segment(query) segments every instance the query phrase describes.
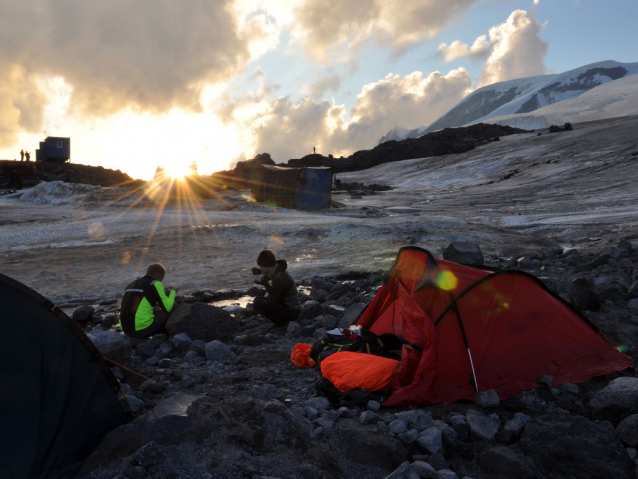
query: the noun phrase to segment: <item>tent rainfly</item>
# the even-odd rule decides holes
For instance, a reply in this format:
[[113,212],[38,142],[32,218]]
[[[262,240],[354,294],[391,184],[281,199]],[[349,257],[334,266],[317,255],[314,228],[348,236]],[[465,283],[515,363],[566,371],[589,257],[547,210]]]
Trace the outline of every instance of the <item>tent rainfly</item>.
[[251,180],[251,195],[257,201],[271,204],[280,207],[303,210],[316,210],[330,207],[331,201],[332,179],[332,169],[322,167],[292,168],[261,165],[256,171]]
[[392,395],[383,405],[390,406],[425,405],[462,400],[473,401],[477,392],[494,389],[503,400],[523,390],[539,387],[537,381],[544,375],[554,376],[554,385],[583,382],[597,376],[632,367],[632,358],[619,352],[597,327],[558,296],[547,289],[540,280],[526,273],[518,271],[491,272],[464,266],[436,258],[428,251],[415,247],[405,247],[400,250],[389,279],[359,318],[357,324],[377,334],[392,333],[406,340],[401,361],[393,375],[391,384]]
[[0,336],[0,478],[23,479],[72,478],[105,435],[113,429],[128,422],[129,418],[117,400],[119,385],[106,362],[82,330],[62,311],[36,292],[4,275],[0,275],[0,328],[3,332]]

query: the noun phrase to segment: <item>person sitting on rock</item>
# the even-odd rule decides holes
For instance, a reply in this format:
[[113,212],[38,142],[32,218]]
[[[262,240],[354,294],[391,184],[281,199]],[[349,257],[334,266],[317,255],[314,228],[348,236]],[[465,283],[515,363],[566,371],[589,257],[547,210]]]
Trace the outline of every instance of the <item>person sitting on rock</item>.
[[253,304],[254,311],[269,319],[277,326],[282,326],[299,318],[301,307],[299,296],[294,280],[287,271],[287,262],[282,259],[277,261],[272,251],[264,249],[259,255],[257,261],[259,268],[253,268],[253,274],[262,274],[261,279],[255,282],[266,287],[267,297],[256,298]]
[[[167,297],[162,281],[165,276],[165,267],[159,263],[154,263],[147,266],[146,275],[132,282],[127,287],[122,302],[120,314],[120,325],[123,331],[127,336],[139,338],[147,338],[160,333],[168,334],[165,327],[169,318],[169,314],[174,306],[176,291],[172,289]],[[157,305],[161,309],[157,313],[154,309]]]

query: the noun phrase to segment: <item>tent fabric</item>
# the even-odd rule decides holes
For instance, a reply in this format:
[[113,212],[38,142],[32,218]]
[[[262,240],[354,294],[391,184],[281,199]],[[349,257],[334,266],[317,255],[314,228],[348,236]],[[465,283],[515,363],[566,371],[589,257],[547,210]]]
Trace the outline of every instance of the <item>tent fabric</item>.
[[291,355],[291,360],[296,367],[303,368],[311,368],[317,365],[316,361],[315,361],[310,357],[310,353],[312,348],[311,344],[302,343],[298,343],[293,347]]
[[377,334],[391,333],[415,343],[423,352],[405,346],[401,363],[392,378],[392,396],[383,404],[388,406],[422,405],[463,400],[473,401],[477,391],[494,389],[502,400],[521,391],[538,387],[537,380],[544,375],[553,375],[555,385],[587,381],[596,376],[622,370],[632,366],[632,358],[620,353],[602,337],[602,333],[588,320],[559,297],[547,289],[540,280],[524,272],[514,271],[490,272],[445,261],[420,248],[408,247],[400,249],[390,277],[358,320],[358,324]]
[[391,379],[399,361],[369,354],[345,351],[333,354],[321,362],[321,372],[323,377],[331,381],[340,392],[347,392],[357,388],[363,389],[369,392],[390,390]]
[[0,337],[0,478],[24,479],[29,478],[73,478],[87,457],[109,431],[128,422],[129,418],[117,400],[119,385],[108,365],[81,329],[57,307],[34,291],[4,275],[0,275],[0,327],[3,333]]
[[256,171],[251,181],[251,195],[256,201],[268,203],[278,207],[282,207],[290,209],[313,210],[329,207],[331,202],[332,168],[305,168],[279,167],[267,165],[261,165]]

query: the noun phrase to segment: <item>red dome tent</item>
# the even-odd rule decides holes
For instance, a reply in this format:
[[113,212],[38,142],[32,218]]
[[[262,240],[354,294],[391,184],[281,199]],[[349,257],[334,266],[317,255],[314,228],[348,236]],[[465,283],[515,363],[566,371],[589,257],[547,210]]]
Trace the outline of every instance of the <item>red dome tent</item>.
[[535,277],[519,271],[490,272],[437,259],[424,249],[406,246],[399,251],[390,279],[380,290],[357,323],[377,334],[391,333],[405,339],[402,359],[392,378],[392,396],[383,404],[388,406],[419,405],[474,399],[476,392],[494,388],[502,400],[525,390],[538,387],[537,380],[544,375],[553,375],[555,385],[583,382],[597,376],[632,367],[632,359],[616,350],[593,324],[547,288]]

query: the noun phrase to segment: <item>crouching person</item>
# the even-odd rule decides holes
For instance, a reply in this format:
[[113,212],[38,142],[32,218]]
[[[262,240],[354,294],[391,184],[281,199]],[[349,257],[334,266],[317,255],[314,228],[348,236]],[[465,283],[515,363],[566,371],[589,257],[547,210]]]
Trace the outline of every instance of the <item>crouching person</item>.
[[283,260],[276,260],[275,256],[272,251],[264,250],[259,255],[257,262],[259,268],[254,268],[253,273],[262,274],[261,279],[256,282],[266,287],[267,297],[261,298],[256,298],[253,304],[254,311],[269,319],[277,326],[282,326],[299,318],[301,307],[299,296],[294,280],[287,271],[287,262]]
[[[152,263],[147,268],[146,275],[132,282],[127,287],[122,302],[120,314],[120,325],[123,331],[129,337],[146,338],[161,333],[167,334],[165,326],[169,318],[169,314],[174,306],[176,291],[172,289],[167,297],[162,282],[165,275],[165,267],[159,263]],[[160,312],[154,312],[155,306],[159,306]]]

